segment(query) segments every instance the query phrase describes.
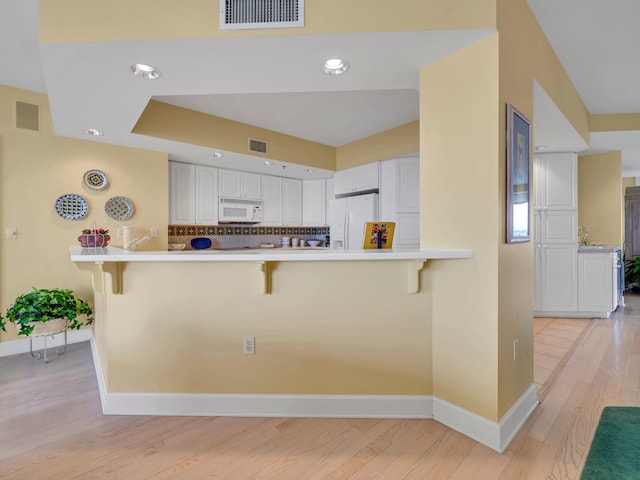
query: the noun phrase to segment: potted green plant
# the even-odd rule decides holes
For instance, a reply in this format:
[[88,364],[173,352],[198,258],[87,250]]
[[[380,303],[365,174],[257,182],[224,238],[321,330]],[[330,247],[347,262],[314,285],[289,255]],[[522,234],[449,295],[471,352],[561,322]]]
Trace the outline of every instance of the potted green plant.
[[29,336],[40,335],[49,335],[63,331],[68,328],[75,329],[93,323],[93,311],[87,302],[76,297],[72,290],[64,289],[38,289],[34,287],[31,292],[18,296],[15,300],[14,304],[7,309],[5,318],[0,317],[0,326],[4,332],[7,321],[14,323],[19,335]]

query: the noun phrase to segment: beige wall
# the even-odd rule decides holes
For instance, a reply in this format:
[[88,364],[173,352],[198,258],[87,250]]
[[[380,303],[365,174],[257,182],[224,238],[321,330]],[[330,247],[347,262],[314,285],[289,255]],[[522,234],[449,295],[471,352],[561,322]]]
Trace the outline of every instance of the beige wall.
[[147,106],[133,129],[133,133],[148,136],[245,154],[249,154],[248,147],[249,137],[268,142],[268,153],[264,157],[286,162],[301,164],[312,167],[332,170],[336,170],[336,149],[333,147],[250,125],[152,100]]
[[385,160],[411,154],[418,152],[420,143],[419,121],[415,121],[405,125],[391,129],[386,131],[340,147],[336,148],[336,169],[340,170],[372,162]]
[[580,226],[589,226],[589,243],[601,243],[611,246],[623,246],[624,240],[622,221],[624,208],[620,200],[624,194],[622,186],[622,159],[621,151],[578,157],[578,222]]
[[178,2],[167,0],[115,0],[105,3],[87,2],[83,0],[40,0],[40,41],[46,43],[94,41],[142,40],[164,38],[202,38],[224,36],[289,35],[376,31],[438,30],[452,29],[491,28],[495,26],[495,0],[395,0],[392,5],[382,0],[306,0],[305,5],[305,27],[280,30],[257,30],[222,32],[218,31],[218,0],[185,0]]
[[[425,290],[417,294],[407,294],[407,261],[386,261],[382,262],[283,262],[274,264],[272,295],[261,295],[262,277],[259,263],[224,262],[214,263],[128,263],[123,277],[124,295],[104,295],[104,307],[108,315],[96,335],[108,368],[107,383],[109,392],[312,394],[368,394],[431,395],[431,355],[430,293]],[[255,336],[256,356],[242,354],[242,337]]]
[[[141,245],[140,249],[166,249],[168,209],[168,170],[166,154],[132,149],[89,141],[67,139],[53,135],[47,96],[23,90],[0,86],[0,222],[3,234],[7,225],[17,228],[18,236],[17,240],[6,240],[4,235],[0,235],[0,304],[3,310],[12,304],[15,297],[30,290],[32,286],[44,288],[70,288],[91,301],[92,297],[90,278],[77,270],[69,260],[68,246],[78,245],[77,238],[83,228],[89,228],[94,221],[99,226],[110,230],[113,245],[121,245],[121,240],[116,238],[116,226],[132,225],[140,236],[148,233],[148,227],[158,227],[158,238]],[[60,218],[54,208],[55,200],[62,194],[75,193],[83,196],[89,203],[89,214],[82,220],[73,221]],[[38,105],[40,113],[40,132],[14,128],[14,106],[16,100]],[[130,221],[120,222],[109,219],[104,212],[104,202],[116,194],[131,198],[136,210]],[[83,173],[92,168],[106,172],[111,185],[104,191],[92,191],[83,184]],[[0,332],[0,341],[16,339],[13,327],[8,327],[8,333]]]
[[474,250],[474,259],[454,262],[434,262],[429,271],[432,276],[430,283],[433,293],[433,380],[435,396],[495,421],[499,419],[497,408],[498,381],[497,328],[499,218],[497,214],[498,170],[499,145],[498,140],[498,35],[494,35],[422,69],[420,106],[421,246],[425,248],[461,248]]

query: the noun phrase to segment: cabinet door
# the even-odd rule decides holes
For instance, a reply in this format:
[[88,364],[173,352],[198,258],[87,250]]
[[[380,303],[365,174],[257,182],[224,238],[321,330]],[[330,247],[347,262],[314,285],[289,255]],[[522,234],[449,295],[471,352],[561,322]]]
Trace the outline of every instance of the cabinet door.
[[170,172],[170,223],[176,225],[193,225],[195,222],[195,166],[193,165],[174,162],[169,162]]
[[549,210],[543,209],[541,214],[542,226],[542,235],[541,242],[544,244],[557,244],[564,243],[577,245],[577,220],[578,214],[577,210]]
[[577,311],[577,292],[578,288],[577,281],[578,270],[577,261],[577,246],[567,245],[542,246],[543,251],[542,266],[542,310],[555,311]]
[[303,183],[303,198],[302,202],[303,212],[303,226],[322,226],[326,225],[326,184],[325,180],[305,180]]
[[257,199],[261,199],[261,175],[252,173],[243,172],[241,176],[241,196],[248,198]]
[[577,209],[577,155],[570,153],[559,153],[557,154],[547,154],[542,156],[544,159],[544,168],[543,173],[545,186],[543,190],[543,207],[550,209]]
[[241,172],[229,170],[219,169],[219,196],[237,198],[241,196],[242,186],[242,177]]
[[394,236],[394,245],[403,246],[407,247],[412,246],[418,247],[420,242],[420,223],[419,214],[416,213],[412,214],[405,214],[397,214],[396,226]]
[[262,225],[275,226],[283,225],[283,211],[282,207],[283,199],[283,189],[282,178],[278,177],[264,175],[262,178],[262,190],[263,194],[262,199]]
[[[395,160],[396,168],[396,195],[397,213],[418,213],[420,206],[420,186],[419,157],[413,157],[411,158],[403,158]],[[382,184],[382,178],[380,183]]]
[[533,205],[534,209],[541,208],[544,204],[545,174],[544,176],[545,165],[544,158],[539,155],[534,155],[533,172],[533,182],[532,186],[533,192]]
[[302,225],[302,181],[297,179],[283,178],[283,225],[298,226]]
[[353,168],[353,191],[357,192],[375,189],[379,189],[379,163],[377,162],[367,164]]
[[615,308],[612,292],[615,290],[614,278],[613,259],[612,254],[600,253],[578,253],[579,265],[579,303],[578,307],[579,311],[590,312],[612,312]]
[[352,177],[353,173],[353,169],[348,169],[344,170],[336,171],[334,178],[334,189],[335,195],[338,195],[347,193],[351,193],[353,189],[353,179]]
[[195,223],[202,225],[216,225],[218,221],[217,176],[217,169],[212,167],[200,166],[196,166],[195,178],[196,182],[195,209]]

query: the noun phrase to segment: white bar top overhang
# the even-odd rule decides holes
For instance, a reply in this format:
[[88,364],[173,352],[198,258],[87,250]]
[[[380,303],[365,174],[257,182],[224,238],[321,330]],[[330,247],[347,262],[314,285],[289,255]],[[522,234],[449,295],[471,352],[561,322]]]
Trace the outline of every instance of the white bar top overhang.
[[411,249],[393,249],[349,250],[322,248],[295,249],[291,248],[220,250],[153,251],[130,251],[115,247],[95,248],[70,247],[71,261],[76,262],[209,262],[234,261],[239,262],[247,261],[251,262],[260,261],[309,261],[408,260],[455,259],[471,258],[473,254],[471,250]]
[[263,294],[271,294],[272,278],[272,262],[339,261],[408,261],[408,280],[407,287],[408,293],[417,293],[419,289],[419,274],[428,260],[443,259],[462,259],[471,258],[473,254],[472,250],[408,249],[399,249],[345,250],[324,248],[312,249],[279,248],[273,249],[205,250],[171,251],[130,251],[115,247],[95,248],[70,247],[70,258],[80,270],[92,271],[94,289],[99,292],[103,292],[103,280],[99,272],[111,274],[113,294],[122,294],[122,264],[130,262],[256,262],[263,276]]

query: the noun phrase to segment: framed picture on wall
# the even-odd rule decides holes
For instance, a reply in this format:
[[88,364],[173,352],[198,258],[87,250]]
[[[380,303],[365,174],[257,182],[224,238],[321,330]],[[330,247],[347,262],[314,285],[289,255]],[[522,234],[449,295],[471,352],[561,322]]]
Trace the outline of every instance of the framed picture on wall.
[[517,243],[530,241],[530,183],[529,176],[530,154],[530,121],[521,113],[510,104],[507,104],[507,190],[506,211],[507,215],[506,228],[506,243]]

